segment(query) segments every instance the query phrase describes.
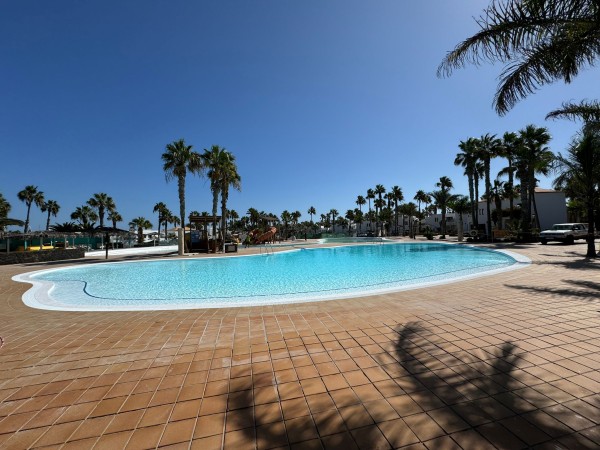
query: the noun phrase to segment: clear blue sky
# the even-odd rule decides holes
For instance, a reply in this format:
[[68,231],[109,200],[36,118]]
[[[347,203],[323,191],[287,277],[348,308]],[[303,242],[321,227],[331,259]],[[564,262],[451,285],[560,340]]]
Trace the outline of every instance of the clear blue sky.
[[[32,183],[62,207],[54,222],[68,221],[71,212],[98,191],[111,194],[126,222],[142,215],[157,223],[151,208],[160,200],[178,213],[177,183],[165,183],[160,156],[166,144],[182,137],[199,152],[215,143],[235,153],[242,178],[242,193],[231,193],[229,206],[243,215],[250,206],[278,214],[284,209],[305,213],[312,204],[320,215],[333,207],[342,212],[355,207],[355,198],[377,184],[401,186],[408,201],[419,188],[430,192],[441,175],[451,177],[458,193],[467,193],[466,179],[453,163],[459,141],[472,136],[518,130],[531,123],[548,127],[553,137],[550,149],[563,152],[579,125],[564,121],[544,121],[545,114],[567,100],[597,98],[597,71],[584,72],[570,85],[557,84],[545,87],[516,106],[507,116],[498,118],[491,105],[501,66],[468,67],[443,80],[436,77],[436,68],[448,50],[478,29],[473,19],[487,3],[480,0],[367,1],[347,0],[84,1],[33,1],[3,2],[0,17],[0,148],[2,159],[0,191],[13,205],[10,217],[25,218],[25,206],[16,198],[17,192]],[[211,209],[209,183],[202,178],[187,178],[187,211]],[[44,228],[45,216],[32,208],[32,229]],[[550,187],[551,180],[542,180],[541,187]]]

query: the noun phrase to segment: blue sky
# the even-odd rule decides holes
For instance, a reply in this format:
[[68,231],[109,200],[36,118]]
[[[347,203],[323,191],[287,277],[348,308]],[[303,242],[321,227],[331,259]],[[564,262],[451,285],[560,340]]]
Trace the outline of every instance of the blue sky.
[[[440,80],[435,71],[447,51],[478,29],[473,19],[487,3],[479,0],[424,0],[419,2],[335,0],[101,1],[56,1],[3,2],[0,17],[0,149],[3,166],[0,191],[13,206],[10,217],[25,218],[25,207],[15,195],[31,183],[61,205],[60,215],[51,222],[68,222],[70,213],[97,192],[111,194],[126,222],[141,215],[156,223],[153,205],[163,200],[175,214],[178,210],[177,183],[165,181],[160,158],[166,144],[182,137],[198,151],[217,143],[236,154],[243,192],[231,194],[229,206],[243,214],[251,207],[280,214],[284,210],[298,210],[308,219],[307,209],[313,205],[319,214],[334,208],[341,212],[355,207],[355,199],[377,184],[401,186],[408,201],[420,189],[431,191],[440,176],[450,176],[458,193],[468,193],[463,171],[452,164],[460,141],[472,136],[518,130],[530,123],[548,127],[553,137],[551,150],[563,152],[579,125],[565,121],[544,121],[545,114],[565,101],[597,98],[597,78],[592,70],[584,72],[570,85],[557,84],[544,87],[499,118],[491,106],[501,66],[468,67]],[[187,211],[211,209],[209,182],[192,176],[187,183]],[[32,229],[45,227],[45,216],[32,208]],[[543,179],[541,187],[550,187],[551,180]]]

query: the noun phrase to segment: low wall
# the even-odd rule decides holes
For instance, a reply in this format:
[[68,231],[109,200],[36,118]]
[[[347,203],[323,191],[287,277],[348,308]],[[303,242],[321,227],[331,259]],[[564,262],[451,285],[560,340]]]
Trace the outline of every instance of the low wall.
[[85,255],[85,250],[81,248],[76,248],[74,249],[59,249],[39,251],[12,252],[10,253],[0,253],[0,265],[29,263],[64,260],[83,258]]

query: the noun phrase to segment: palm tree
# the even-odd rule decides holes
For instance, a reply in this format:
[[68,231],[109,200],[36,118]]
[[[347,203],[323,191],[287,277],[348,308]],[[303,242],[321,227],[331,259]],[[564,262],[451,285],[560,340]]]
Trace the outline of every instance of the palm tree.
[[1,193],[0,194],[0,218],[6,218],[11,209],[11,205]]
[[441,219],[441,239],[445,238],[446,230],[446,214],[449,203],[454,200],[455,196],[448,192],[453,188],[453,184],[450,178],[443,175],[435,185],[441,189],[437,191],[433,191],[430,195],[435,202],[437,206],[441,211],[442,218]]
[[108,210],[109,211],[115,209],[115,204],[113,199],[105,193],[95,193],[86,203],[93,208],[97,209],[97,213],[99,218],[99,226],[102,227],[104,226],[104,219],[105,211]]
[[506,64],[495,96],[495,109],[502,116],[519,101],[545,84],[560,80],[570,83],[583,67],[594,64],[600,54],[600,33],[598,25],[600,10],[597,0],[557,0],[553,1],[539,0],[508,0],[503,2],[491,2],[477,21],[480,31],[456,46],[444,59],[438,69],[438,75],[450,75],[454,69],[470,64],[478,65],[484,62],[500,62]]
[[[202,173],[203,167],[201,155],[194,151],[191,145],[186,145],[183,139],[182,139],[166,145],[166,150],[161,156],[163,163],[163,169],[165,176],[167,182],[176,177],[178,184],[178,191],[180,206],[180,217],[185,219],[185,186],[186,176],[188,172],[192,174],[198,174]],[[183,252],[182,248],[179,252]]]
[[[502,229],[502,201],[504,197],[505,182],[498,179],[495,179],[492,186],[490,190],[490,201],[495,203],[495,215],[496,219],[495,222],[498,229]],[[491,214],[494,216],[494,213]]]
[[108,218],[112,223],[113,228],[117,229],[117,223],[123,221],[123,218],[120,213],[113,209],[109,212],[108,217]]
[[358,195],[355,203],[358,205],[360,211],[362,212],[362,206],[366,204],[367,202],[364,196],[360,195]]
[[385,207],[386,203],[384,199],[380,198],[376,198],[374,201],[375,210],[374,214],[374,218],[376,223],[376,234],[380,236],[380,231],[381,232],[379,223],[381,219],[381,212],[384,207]]
[[258,224],[259,218],[260,218],[260,214],[258,210],[254,208],[249,208],[246,214],[249,216],[251,226],[255,228]]
[[600,198],[599,188],[600,184],[600,133],[597,128],[586,126],[569,146],[567,155],[558,154],[555,160],[554,170],[559,174],[554,183],[554,187],[569,192],[572,197],[582,199],[585,203],[588,224],[587,249],[586,257],[596,257],[594,228],[595,224],[595,209]]
[[144,240],[143,229],[147,229],[152,227],[152,223],[144,217],[137,217],[130,222],[128,226],[137,228],[138,240],[138,244],[142,244]]
[[[537,183],[536,174],[548,174],[551,168],[554,156],[547,146],[551,139],[547,129],[542,127],[537,127],[529,124],[526,128],[519,131],[519,138],[521,145],[519,145],[515,160],[516,174],[520,181],[522,220],[521,228],[525,237],[527,237],[531,227],[532,202],[534,211],[537,210],[535,202],[535,188]],[[540,220],[536,211],[535,216],[537,221]]]
[[513,219],[514,203],[514,177],[516,169],[514,163],[520,142],[517,133],[507,132],[503,134],[502,145],[500,152],[500,156],[506,158],[508,165],[500,171],[499,175],[508,175],[508,180],[504,186],[504,190],[509,200],[509,204],[510,218]]
[[418,207],[418,213],[420,221],[419,222],[419,234],[421,231],[421,223],[425,214],[421,212],[421,203],[427,204],[431,203],[431,197],[423,190],[418,190],[413,199],[417,201]]
[[287,239],[288,231],[288,224],[292,219],[290,212],[286,210],[284,210],[281,214],[281,219],[283,223],[284,227],[284,239]]
[[241,176],[239,175],[234,155],[223,148],[219,171],[220,175],[219,182],[219,190],[221,194],[221,230],[223,238],[223,252],[225,251],[226,229],[227,207],[227,203],[229,195],[229,188],[231,187],[239,191],[241,190]]
[[449,207],[456,213],[459,215],[459,218],[457,226],[457,238],[459,242],[462,242],[464,237],[463,220],[463,215],[468,213],[471,208],[471,203],[472,203],[468,197],[463,195],[456,195],[454,199],[449,203]]
[[[158,235],[160,240],[160,234],[161,224],[162,218],[163,220],[164,213],[167,208],[166,204],[163,202],[159,202],[154,205],[153,210],[154,213],[158,213]],[[165,230],[165,237],[166,235],[166,228]]]
[[19,200],[25,203],[27,207],[27,213],[24,228],[24,233],[27,233],[30,229],[29,225],[30,223],[30,211],[32,203],[41,208],[44,203],[44,193],[41,191],[39,191],[37,186],[29,185],[17,194]]
[[351,232],[351,227],[352,223],[355,219],[354,210],[350,209],[349,209],[346,211],[345,218],[348,222],[348,233],[350,236]]
[[375,198],[375,193],[373,189],[369,189],[368,188],[366,197],[368,201],[369,215],[368,213],[369,219],[369,229],[370,231],[372,227],[372,223],[371,204],[371,200]]
[[354,221],[358,226],[359,233],[362,232],[362,224],[364,220],[364,215],[362,211],[358,208],[354,208]]
[[48,211],[47,212],[47,219],[46,230],[49,230],[50,226],[50,223],[51,215],[55,217],[56,217],[60,209],[60,205],[55,201],[53,200],[49,200],[44,202],[44,203],[41,207],[41,211],[44,212]]
[[316,215],[316,210],[314,206],[310,206],[307,212],[310,216],[310,221],[312,225],[313,222],[313,215]]
[[87,229],[93,226],[96,220],[98,220],[98,216],[94,209],[93,209],[88,205],[84,205],[78,208],[71,214],[70,218],[79,222],[82,228]]
[[336,216],[340,214],[339,213],[336,209],[331,209],[329,212],[330,215],[331,213],[332,218],[331,222],[332,226],[332,232],[335,233]]
[[390,189],[390,193],[392,197],[394,204],[394,218],[395,230],[394,234],[398,236],[398,208],[399,204],[404,198],[403,191],[399,186],[395,185]]
[[463,167],[468,180],[469,196],[471,203],[472,211],[471,209],[473,227],[477,227],[478,223],[477,204],[478,197],[477,199],[475,192],[475,177],[478,181],[478,172],[477,163],[478,161],[476,143],[478,141],[474,138],[469,138],[465,141],[460,141],[458,147],[462,152],[457,154],[454,161],[454,165]]
[[50,231],[66,233],[73,233],[77,232],[81,230],[81,227],[73,222],[65,222],[63,223],[56,223],[53,225],[49,227]]
[[[239,190],[241,179],[237,171],[237,167],[235,163],[235,157],[227,150],[217,145],[213,145],[210,149],[205,149],[201,157],[203,164],[208,170],[207,175],[211,184],[211,190],[213,197],[212,211],[213,219],[213,236],[216,240],[216,219],[218,200],[220,194],[222,202],[222,212],[226,214],[226,204],[228,197],[228,190],[230,185]],[[224,224],[225,218],[222,217],[221,231],[224,233]]]
[[[386,191],[385,187],[383,185],[379,184],[375,186],[374,192],[380,201],[379,204],[379,209],[380,211],[383,206],[382,201],[382,196]],[[376,220],[376,231],[378,231],[379,227],[379,214],[377,214],[377,209],[376,212],[377,215]]]
[[475,140],[475,150],[477,158],[483,163],[485,179],[485,193],[487,217],[486,232],[488,238],[492,236],[491,202],[490,189],[491,191],[490,167],[491,159],[496,157],[500,154],[502,147],[502,141],[494,135],[486,134],[480,138]]

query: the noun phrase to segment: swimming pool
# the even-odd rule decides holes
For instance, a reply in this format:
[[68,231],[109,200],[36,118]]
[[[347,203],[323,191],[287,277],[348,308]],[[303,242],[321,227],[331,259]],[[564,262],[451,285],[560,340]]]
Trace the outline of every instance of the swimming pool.
[[362,245],[326,248],[301,249],[267,255],[107,263],[33,272],[14,277],[15,281],[27,282],[35,285],[22,298],[28,306],[46,309],[73,310],[140,310],[202,308],[259,305],[346,298],[395,291],[518,268],[524,262],[515,255],[464,246],[428,243],[395,243],[382,245]]

